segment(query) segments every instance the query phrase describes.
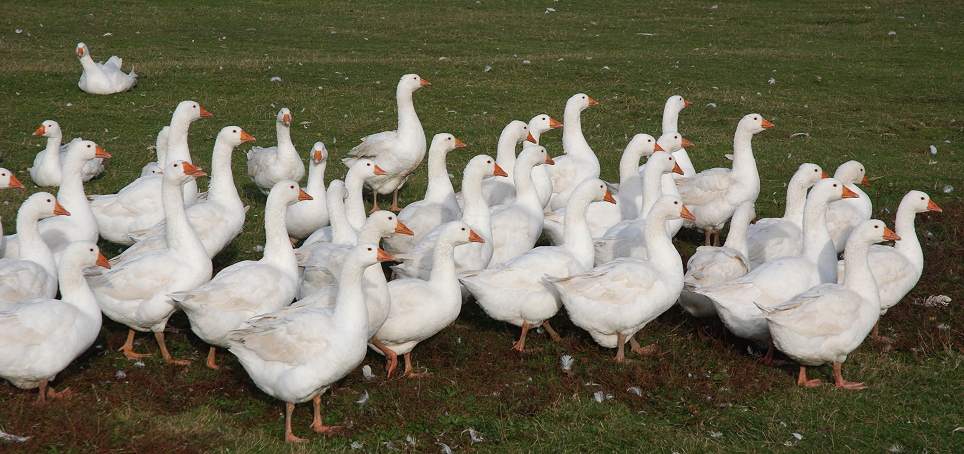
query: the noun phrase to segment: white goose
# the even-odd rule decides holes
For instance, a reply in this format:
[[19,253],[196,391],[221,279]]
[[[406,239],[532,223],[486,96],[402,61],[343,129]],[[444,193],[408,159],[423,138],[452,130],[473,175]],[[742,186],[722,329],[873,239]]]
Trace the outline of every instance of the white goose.
[[[668,132],[661,135],[657,140],[658,145],[669,153],[674,154],[675,160],[675,153],[685,147],[695,147],[693,143],[686,139],[679,132]],[[667,194],[682,198],[676,182],[677,177],[682,175],[677,172],[667,174],[660,174],[661,194]],[[646,213],[651,208],[653,203],[659,198],[660,194],[656,193],[651,197],[644,196],[637,204],[640,213]],[[683,218],[676,218],[667,223],[667,229],[671,237],[674,237],[682,227],[684,222]],[[645,181],[645,163],[640,169],[640,175]],[[681,167],[680,172],[683,171]]]
[[[63,134],[59,123],[53,120],[47,120],[32,134],[47,137],[47,147],[36,155],[33,166],[28,169],[35,184],[42,187],[60,187],[62,176],[62,163],[66,156],[67,150],[67,145],[62,145]],[[86,182],[103,173],[104,169],[102,158],[95,158],[85,164],[81,173],[82,180]]]
[[548,279],[559,293],[573,323],[589,332],[596,342],[606,348],[617,348],[616,362],[625,362],[624,345],[629,339],[633,350],[639,354],[646,354],[648,350],[640,347],[634,338],[635,333],[668,309],[674,304],[683,286],[683,268],[681,259],[666,231],[666,220],[678,217],[693,217],[678,197],[664,194],[655,204],[646,220],[645,235],[649,250],[649,259],[621,258],[600,265],[586,272],[569,277]]
[[798,255],[802,251],[803,239],[803,215],[808,189],[821,179],[829,177],[817,164],[803,163],[798,169],[788,183],[784,216],[780,218],[764,218],[749,226],[747,231],[746,238],[748,253],[747,257],[750,261],[751,267],[755,267],[763,263],[781,257]]
[[[161,199],[162,176],[158,174],[139,178],[115,194],[90,196],[91,207],[97,220],[100,235],[109,241],[124,245],[130,245],[134,242],[128,233],[152,227],[164,218]],[[181,101],[172,115],[167,149],[165,156],[166,162],[158,162],[163,169],[171,162],[178,161],[192,162],[188,142],[188,131],[190,124],[199,118],[213,116],[193,101]],[[184,203],[190,204],[198,199],[197,182],[191,178],[182,188]]]
[[166,156],[170,132],[170,126],[166,125],[158,132],[153,149],[156,155],[156,161],[150,162],[143,167],[141,173],[142,177],[154,174],[160,174],[162,169],[161,168],[162,163],[166,162]]
[[[504,127],[500,135],[497,147],[496,162],[503,170],[512,176],[516,161],[516,147],[519,142],[535,143],[529,128],[523,121],[514,120]],[[515,185],[511,179],[491,179],[482,181],[482,192],[483,198],[488,206],[512,203],[515,199]]]
[[732,169],[716,168],[702,171],[691,178],[677,180],[680,193],[684,202],[696,218],[692,225],[706,232],[706,244],[710,245],[710,234],[717,233],[714,245],[718,245],[718,232],[722,226],[732,215],[738,205],[746,200],[755,201],[759,193],[760,181],[751,145],[751,141],[754,135],[774,125],[758,114],[748,114],[742,118],[737,127],[734,137],[734,156]]
[[871,218],[872,212],[872,202],[865,192],[858,188],[856,184],[863,184],[869,188],[870,184],[865,175],[865,168],[860,162],[851,160],[842,164],[835,170],[834,177],[844,183],[848,188],[860,196],[852,200],[843,200],[832,203],[828,209],[827,220],[829,230],[838,254],[843,251],[850,232],[855,226]]
[[428,181],[424,198],[420,200],[409,204],[398,213],[398,219],[404,223],[412,231],[412,235],[392,236],[385,239],[384,248],[388,253],[394,255],[408,252],[420,238],[432,229],[444,223],[461,218],[461,212],[446,166],[446,157],[449,151],[467,146],[451,134],[441,133],[435,135],[428,152]]
[[289,207],[286,214],[286,224],[289,236],[293,241],[305,239],[320,228],[329,225],[329,216],[327,208],[327,202],[325,182],[325,174],[329,152],[321,141],[315,143],[310,153],[307,183],[305,191],[312,196],[313,200],[299,202]]
[[[234,150],[242,143],[256,140],[237,126],[227,126],[220,131],[215,141],[212,159],[210,184],[205,198],[186,207],[186,213],[194,231],[202,243],[207,254],[212,258],[225,248],[241,231],[245,218],[246,208],[236,188],[231,164]],[[122,253],[109,261],[114,267],[134,259],[149,251],[168,247],[165,222],[163,220],[150,228],[129,234],[138,241]]]
[[516,198],[513,203],[495,206],[490,208],[494,252],[488,267],[497,266],[531,249],[535,244],[543,230],[543,210],[532,182],[532,170],[534,166],[545,163],[550,165],[554,162],[543,147],[537,146],[522,150],[515,164],[513,175],[516,191]]
[[362,138],[362,143],[350,150],[351,157],[342,160],[350,167],[358,158],[369,158],[386,171],[386,175],[375,178],[365,183],[373,190],[373,212],[378,211],[377,194],[393,193],[393,203],[389,210],[396,211],[402,209],[398,205],[398,191],[410,175],[422,161],[426,152],[426,141],[423,129],[415,110],[413,102],[413,93],[420,88],[431,84],[415,74],[405,74],[398,82],[396,93],[398,116],[398,130],[380,132]]
[[[635,219],[638,215],[638,208],[641,203],[643,190],[643,182],[638,172],[639,162],[642,156],[649,156],[656,151],[664,151],[657,143],[656,139],[647,134],[636,134],[623,151],[619,166],[620,177],[619,190],[615,197],[618,203],[614,204],[600,202],[596,202],[590,205],[586,218],[593,238],[602,237],[614,225],[621,221]],[[563,241],[563,222],[567,208],[564,207],[545,214],[544,230],[551,243],[557,245]]]
[[[344,180],[345,197],[343,201],[344,213],[351,227],[357,232],[367,220],[367,215],[363,198],[363,189],[366,181],[377,176],[387,175],[385,171],[368,159],[357,159],[349,169]],[[306,238],[299,250],[316,243],[332,241],[332,226],[326,226],[317,230]]]
[[368,325],[368,317],[362,290],[362,270],[380,261],[387,261],[393,258],[373,244],[362,244],[355,247],[346,262],[340,280],[337,302],[334,309],[305,307],[288,308],[247,321],[248,327],[229,332],[229,350],[235,354],[256,385],[266,393],[286,403],[285,441],[290,443],[306,441],[292,434],[291,415],[296,404],[312,400],[314,405],[314,419],[311,426],[317,433],[331,433],[341,428],[323,425],[320,413],[321,395],[330,386],[356,369],[365,357]]
[[[479,155],[470,160],[463,173],[462,192],[464,199],[462,221],[470,226],[486,242],[478,243],[474,242],[456,247],[454,252],[456,271],[461,272],[486,268],[493,255],[491,216],[489,209],[482,197],[482,183],[487,178],[494,176],[507,177],[506,173],[493,158],[487,155]],[[430,278],[433,262],[435,245],[444,225],[440,225],[422,237],[408,253],[395,258],[405,260],[400,264],[392,267],[399,278],[417,278],[426,280]]]
[[371,345],[372,349],[378,352],[387,354],[387,374],[391,376],[397,365],[397,355],[403,355],[405,362],[404,376],[415,377],[411,363],[411,352],[417,344],[436,334],[454,321],[459,315],[462,304],[461,292],[454,262],[454,250],[456,246],[467,243],[484,241],[466,224],[460,221],[453,221],[445,225],[436,243],[434,261],[430,279],[426,281],[419,279],[397,279],[387,283],[391,298],[391,307],[387,318],[374,337],[380,341],[380,345]]
[[[556,128],[562,128],[563,124],[553,119],[548,114],[540,114],[530,119],[528,126],[530,135],[532,140],[523,142],[523,148],[530,146],[539,144],[539,140],[542,134]],[[547,166],[543,165],[539,165],[533,169],[533,181],[540,200],[543,206],[547,207],[552,194],[552,180]]]
[[684,276],[684,286],[679,299],[680,305],[693,316],[702,318],[716,316],[716,310],[712,302],[706,296],[693,292],[696,288],[718,284],[734,280],[747,274],[751,268],[747,255],[746,232],[755,215],[753,202],[745,201],[738,206],[731,219],[730,227],[723,247],[699,246],[687,263],[687,270]]
[[[927,194],[921,191],[912,190],[905,195],[898,207],[894,224],[896,233],[901,239],[895,242],[893,247],[881,245],[870,246],[868,260],[880,293],[881,316],[897,304],[915,287],[923,272],[924,256],[914,225],[916,214],[927,212],[942,212],[941,208],[936,205]],[[844,259],[838,262],[838,283],[842,283],[846,264]],[[875,323],[872,336],[879,339],[878,327]]]
[[69,215],[52,194],[44,192],[37,192],[26,199],[18,211],[16,223],[21,249],[19,258],[0,258],[0,307],[5,304],[17,303],[36,298],[53,298],[57,292],[57,270],[53,255],[38,231],[38,222],[43,219],[58,215]]
[[211,279],[212,262],[193,229],[185,212],[182,186],[189,180],[206,175],[199,168],[185,161],[175,161],[168,164],[163,171],[162,197],[168,248],[150,251],[131,261],[96,275],[89,276],[89,283],[105,315],[118,322],[127,325],[130,329],[127,340],[120,349],[129,359],[136,359],[147,355],[133,352],[133,341],[135,330],[153,332],[165,361],[169,363],[186,364],[186,360],[174,361],[166,347],[164,329],[168,319],[176,309],[175,302],[167,294],[191,289]]
[[267,194],[278,181],[285,180],[292,180],[299,182],[305,174],[305,167],[303,162],[292,142],[290,129],[292,120],[289,108],[283,108],[277,113],[276,128],[278,144],[272,147],[254,147],[247,152],[247,167],[249,176],[263,193]]
[[[95,158],[103,159],[111,156],[93,142],[84,140],[75,140],[68,147],[68,152],[63,164],[63,180],[57,194],[57,200],[72,215],[68,217],[57,217],[41,220],[38,226],[41,235],[58,263],[64,248],[71,242],[81,240],[96,242],[98,238],[97,224],[84,191],[84,185],[81,175],[86,163]],[[17,258],[22,250],[15,234],[7,238],[5,257]]]
[[0,313],[0,376],[21,389],[39,388],[38,403],[43,403],[47,399],[71,395],[69,388],[57,393],[48,383],[93,344],[100,332],[102,317],[98,306],[83,276],[83,269],[91,265],[110,266],[93,242],[79,241],[71,244],[66,250],[59,268],[59,284],[61,291],[61,299],[44,298],[34,299],[17,305]]
[[776,347],[801,364],[797,384],[807,387],[814,387],[822,384],[820,379],[807,379],[806,367],[833,362],[836,388],[863,389],[868,387],[862,383],[848,381],[842,378],[841,368],[848,355],[862,343],[878,320],[881,308],[879,291],[867,259],[869,248],[872,244],[887,240],[902,240],[899,236],[886,227],[882,221],[870,220],[860,224],[849,237],[845,250],[846,269],[843,284],[825,283],[817,286],[776,307],[763,309],[760,317],[766,320]]
[[[12,172],[4,168],[0,168],[0,189],[9,188],[16,188],[23,189],[24,185],[16,178]],[[7,239],[3,234],[2,224],[0,224],[0,258],[6,257],[7,244]]]
[[[662,134],[666,134],[672,132],[678,132],[678,121],[679,115],[685,107],[692,105],[692,102],[685,100],[682,96],[674,95],[668,98],[664,105],[664,109],[662,119]],[[683,173],[680,177],[688,178],[693,176],[697,173],[685,149],[681,149],[673,152],[674,156],[682,169]]]
[[77,55],[83,67],[83,71],[77,86],[83,91],[91,94],[106,95],[123,92],[131,89],[137,83],[137,75],[132,68],[129,74],[125,74],[121,69],[123,61],[120,57],[113,56],[103,63],[94,63],[86,44],[78,43],[76,49]]
[[801,255],[780,258],[759,266],[740,278],[725,283],[697,288],[693,290],[710,298],[726,327],[738,337],[771,344],[763,361],[773,365],[773,351],[770,333],[764,320],[757,317],[761,313],[758,306],[774,307],[821,283],[837,282],[836,254],[826,227],[826,216],[827,206],[832,200],[857,196],[836,179],[829,178],[822,180],[815,185],[808,196],[804,214],[804,243]]
[[558,295],[546,280],[546,276],[565,277],[584,272],[593,266],[593,243],[586,216],[589,207],[592,202],[604,201],[615,204],[615,200],[608,190],[605,182],[597,178],[588,178],[576,187],[568,201],[564,227],[564,241],[558,246],[542,246],[518,256],[500,266],[478,271],[471,271],[460,274],[459,279],[489,316],[522,328],[521,336],[513,348],[524,353],[526,335],[530,327],[543,326],[554,340],[559,340],[559,335],[549,326],[548,319],[556,314],[562,305]]
[[220,369],[215,360],[216,347],[229,348],[228,332],[243,327],[244,321],[258,315],[276,311],[290,304],[294,299],[298,281],[298,264],[287,234],[285,223],[285,212],[288,206],[299,201],[307,201],[313,199],[292,180],[281,180],[269,191],[264,214],[266,240],[263,257],[256,261],[250,260],[238,262],[219,271],[212,280],[190,290],[176,292],[169,295],[185,313],[190,321],[192,330],[202,340],[210,345],[207,366],[213,369]]
[[575,94],[567,101],[564,113],[564,128],[562,141],[564,155],[558,157],[560,163],[548,169],[552,181],[553,191],[548,207],[549,210],[554,210],[565,206],[569,196],[576,186],[587,178],[598,178],[600,174],[600,167],[598,159],[583,135],[581,124],[581,112],[589,107],[599,104],[587,95],[582,93]]

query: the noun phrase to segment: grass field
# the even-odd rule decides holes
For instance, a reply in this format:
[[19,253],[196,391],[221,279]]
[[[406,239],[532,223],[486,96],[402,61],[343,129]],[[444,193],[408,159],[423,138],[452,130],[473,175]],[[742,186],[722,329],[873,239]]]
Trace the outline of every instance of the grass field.
[[[658,135],[663,102],[676,93],[695,103],[680,115],[680,131],[697,145],[689,150],[697,169],[726,166],[737,121],[753,111],[776,124],[753,140],[763,187],[756,208],[760,218],[782,215],[786,182],[801,162],[817,162],[829,173],[845,160],[858,159],[867,167],[875,213],[891,226],[899,199],[911,188],[928,192],[945,213],[917,217],[926,259],[925,276],[916,289],[881,321],[882,332],[896,341],[888,346],[867,341],[844,365],[848,378],[871,385],[863,391],[795,387],[796,367],[765,368],[753,357],[758,348],[728,334],[719,322],[697,322],[675,307],[644,329],[640,339],[657,344],[659,354],[622,366],[561,314],[552,320],[565,337],[559,344],[534,335],[530,343],[545,350],[521,355],[509,352],[517,329],[490,319],[474,304],[466,305],[457,324],[414,350],[416,366],[436,374],[420,380],[385,379],[380,355],[365,359],[379,377],[366,383],[357,370],[324,397],[326,423],[352,425],[340,436],[316,436],[304,446],[285,446],[281,438],[283,404],[257,390],[233,356],[222,356],[233,369],[216,373],[203,366],[206,346],[191,333],[183,314],[172,318],[168,339],[175,355],[195,360],[189,367],[166,366],[158,357],[134,364],[115,351],[123,343],[127,328],[108,320],[95,346],[54,382],[81,394],[45,407],[34,406],[35,394],[1,384],[0,430],[30,439],[24,442],[0,441],[0,452],[437,452],[448,447],[457,452],[964,452],[964,291],[964,214],[961,144],[964,139],[964,7],[952,2],[871,1],[861,2],[540,1],[462,0],[453,2],[269,1],[33,2],[14,0],[0,3],[0,165],[14,171],[29,190],[0,192],[4,232],[13,233],[16,208],[35,189],[26,170],[46,142],[30,134],[46,119],[58,120],[66,136],[93,140],[113,155],[105,175],[87,184],[87,194],[113,193],[138,176],[157,134],[179,101],[191,99],[215,115],[193,123],[190,140],[195,163],[209,168],[214,137],[223,126],[239,125],[263,146],[274,144],[274,116],[282,106],[293,111],[293,141],[304,156],[314,141],[323,140],[331,152],[327,180],[345,176],[339,161],[364,135],[396,127],[395,84],[402,74],[415,72],[433,84],[415,93],[415,105],[428,136],[448,131],[470,146],[450,154],[449,170],[460,182],[462,166],[476,153],[494,154],[499,132],[509,121],[546,113],[560,120],[566,98],[583,91],[601,103],[583,112],[583,129],[603,165],[603,178],[615,180],[620,151],[636,132]],[[78,41],[87,43],[97,62],[118,54],[135,67],[140,81],[132,91],[104,97],[85,94],[76,87],[81,70],[73,50]],[[264,197],[246,175],[242,151],[234,159],[235,178],[249,210],[244,233],[214,261],[217,268],[259,256],[254,247],[264,242]],[[423,167],[403,190],[403,203],[420,199],[427,178]],[[703,237],[685,231],[675,241],[686,259]],[[308,437],[309,406],[296,409],[295,434]],[[913,303],[941,293],[954,299],[950,306],[928,307]],[[543,141],[552,156],[561,153],[561,133],[549,132]],[[561,372],[559,357],[575,357],[572,375]],[[156,352],[155,343],[142,335],[140,348]],[[102,242],[105,255],[116,255],[121,247]],[[827,380],[833,372],[821,367],[813,375]]]

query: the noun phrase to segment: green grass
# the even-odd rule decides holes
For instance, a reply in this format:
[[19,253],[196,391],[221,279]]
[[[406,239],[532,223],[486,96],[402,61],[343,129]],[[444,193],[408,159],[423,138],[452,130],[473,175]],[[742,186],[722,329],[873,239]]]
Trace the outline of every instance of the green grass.
[[[0,451],[57,452],[347,452],[355,441],[366,451],[390,452],[385,443],[410,452],[438,452],[440,443],[475,452],[883,452],[961,452],[964,448],[962,396],[964,339],[962,235],[961,153],[964,95],[964,9],[952,2],[811,2],[587,1],[329,2],[201,1],[30,2],[17,0],[0,3],[0,165],[16,172],[29,190],[0,192],[4,231],[13,232],[16,208],[33,191],[26,169],[45,142],[30,135],[45,119],[59,120],[67,137],[92,139],[113,155],[104,176],[87,184],[87,194],[113,193],[135,178],[152,156],[149,149],[177,103],[190,98],[215,115],[192,124],[190,142],[195,162],[208,169],[214,137],[223,126],[239,125],[263,146],[274,144],[274,116],[282,106],[293,110],[295,145],[304,153],[319,139],[332,151],[327,179],[344,177],[339,159],[365,135],[395,127],[394,87],[401,74],[415,72],[434,84],[415,93],[415,105],[428,136],[447,131],[470,145],[451,154],[449,172],[461,179],[461,167],[476,153],[494,154],[499,132],[509,121],[546,113],[561,121],[564,102],[582,91],[601,103],[583,113],[584,132],[602,162],[604,178],[615,180],[620,152],[634,133],[658,134],[663,101],[676,93],[695,103],[680,114],[680,132],[697,145],[688,151],[698,169],[727,165],[737,120],[755,111],[777,125],[753,139],[763,182],[756,213],[765,218],[782,214],[785,183],[800,163],[815,162],[829,172],[853,158],[866,165],[876,213],[890,224],[899,199],[910,189],[927,191],[946,213],[919,218],[919,230],[933,232],[924,242],[927,267],[921,285],[883,319],[882,330],[898,341],[889,347],[867,342],[844,366],[849,379],[868,382],[872,388],[858,392],[794,387],[795,368],[762,368],[720,324],[694,321],[675,308],[643,330],[644,340],[658,344],[659,355],[622,367],[561,315],[552,320],[566,337],[560,345],[533,336],[542,352],[516,356],[506,351],[518,333],[468,305],[457,324],[415,350],[416,364],[437,374],[419,381],[385,380],[380,356],[365,359],[381,378],[365,383],[357,370],[324,398],[327,423],[355,423],[344,435],[314,438],[307,446],[289,447],[281,443],[282,405],[257,389],[230,355],[221,356],[234,369],[218,373],[202,367],[206,346],[188,332],[168,335],[175,355],[196,360],[190,368],[169,367],[152,358],[139,368],[112,351],[123,343],[125,327],[107,322],[96,347],[60,375],[56,385],[81,391],[80,396],[41,409],[31,405],[35,395],[4,386],[0,430],[34,437],[23,445],[0,441]],[[72,49],[83,40],[99,62],[116,53],[137,69],[140,84],[131,92],[103,97],[83,94],[76,85],[81,70]],[[253,247],[263,242],[263,197],[245,175],[244,154],[237,152],[233,167],[242,197],[251,208],[243,234],[215,260],[216,267],[259,257]],[[426,184],[422,169],[402,192],[403,203],[419,199]],[[950,307],[928,308],[908,303],[933,294],[951,295]],[[703,236],[684,233],[676,242],[686,256]],[[561,154],[561,134],[552,131],[543,137],[550,154]],[[576,357],[573,377],[561,373],[557,363],[563,353]],[[295,432],[306,437],[310,412],[299,406]],[[596,390],[614,395],[600,404],[592,398]],[[470,441],[469,426],[485,437],[479,444]],[[102,243],[106,255],[115,255],[120,247]],[[139,336],[143,348],[156,351],[152,340]],[[187,320],[177,315],[171,325],[185,329]],[[354,402],[367,391],[371,399],[364,407]],[[823,368],[813,375],[827,380],[831,372]]]

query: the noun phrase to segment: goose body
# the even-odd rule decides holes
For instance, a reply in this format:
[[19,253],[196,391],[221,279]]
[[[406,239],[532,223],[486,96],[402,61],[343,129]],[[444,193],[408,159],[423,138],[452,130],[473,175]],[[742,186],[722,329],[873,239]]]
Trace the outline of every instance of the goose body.
[[[365,222],[367,218],[362,192],[365,184],[368,179],[387,174],[370,159],[357,159],[350,167],[343,182],[344,184],[345,196],[341,204],[344,211],[344,215],[350,227],[357,232]],[[332,241],[334,224],[319,229],[309,235],[302,244],[301,249],[319,243]],[[330,205],[325,205],[329,207],[329,220],[333,224],[332,215]]]
[[[504,127],[500,135],[497,147],[496,163],[511,176],[514,170],[516,161],[516,147],[519,142],[527,141],[532,137],[528,125],[522,121],[514,120]],[[490,179],[482,181],[482,196],[488,206],[512,203],[515,199],[515,183],[510,179]]]
[[123,92],[131,89],[137,83],[137,75],[132,68],[130,73],[124,73],[121,69],[123,60],[117,56],[113,56],[103,63],[94,62],[85,43],[77,43],[76,52],[83,67],[83,71],[77,86],[83,91],[91,94],[106,95]]
[[569,196],[576,186],[587,178],[598,178],[600,174],[600,167],[598,159],[586,140],[581,127],[581,114],[584,109],[599,104],[587,95],[582,93],[575,94],[567,101],[564,113],[564,127],[562,140],[564,155],[558,157],[560,164],[556,164],[548,170],[552,181],[553,193],[549,202],[548,209],[555,210],[565,206]]
[[488,267],[497,266],[532,249],[542,232],[543,226],[543,209],[533,186],[531,172],[534,166],[545,163],[550,164],[554,162],[543,147],[531,147],[521,151],[512,174],[515,182],[516,198],[514,203],[490,207],[494,251]]
[[291,138],[291,125],[292,119],[290,109],[283,108],[277,113],[276,128],[278,144],[272,147],[253,147],[247,154],[247,167],[249,176],[263,193],[267,194],[278,181],[285,180],[292,180],[299,182],[305,174],[304,164],[293,144]]
[[0,308],[36,298],[54,298],[58,290],[57,269],[53,255],[41,236],[38,229],[39,220],[58,215],[69,215],[52,194],[44,192],[39,192],[30,196],[20,207],[17,217],[18,239],[22,249],[18,258],[0,258]]
[[416,113],[413,102],[413,93],[420,88],[431,84],[415,74],[405,74],[399,81],[396,91],[396,97],[398,109],[398,126],[396,130],[380,132],[361,138],[362,143],[353,148],[343,162],[350,167],[358,159],[367,158],[372,160],[387,173],[365,182],[373,191],[373,211],[378,211],[377,194],[394,194],[394,200],[390,210],[397,211],[401,209],[398,205],[398,191],[412,173],[422,161],[426,152],[426,141],[424,131]]
[[[62,179],[62,168],[67,152],[67,145],[62,145],[63,134],[59,123],[53,120],[47,120],[32,134],[36,136],[39,135],[47,138],[47,143],[45,149],[36,154],[33,166],[29,170],[32,181],[37,185],[43,187],[59,187]],[[103,158],[95,158],[84,164],[81,174],[82,181],[86,182],[104,172]]]
[[327,208],[326,188],[324,179],[328,156],[328,151],[321,141],[315,143],[310,154],[307,184],[304,189],[311,196],[312,200],[301,201],[289,207],[286,213],[286,224],[289,237],[295,240],[303,240],[322,227],[329,225],[329,216]]

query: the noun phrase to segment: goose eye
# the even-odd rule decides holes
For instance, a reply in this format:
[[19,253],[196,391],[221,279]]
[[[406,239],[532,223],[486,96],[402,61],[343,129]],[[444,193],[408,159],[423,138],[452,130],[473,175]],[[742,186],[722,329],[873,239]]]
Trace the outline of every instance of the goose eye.
[[490,160],[488,160],[487,163],[492,163],[492,161]]
[[292,186],[289,187],[292,189],[294,189],[296,187],[292,185]]
[[833,187],[835,187],[835,188],[839,186],[836,184],[834,184]]
[[372,251],[374,249],[370,248],[367,248],[368,251]]
[[49,203],[51,202],[51,199],[49,199],[45,200]]
[[674,201],[674,205],[678,205],[680,203],[678,201]]
[[172,166],[177,167],[179,166],[179,164],[175,164]]
[[877,225],[875,225],[874,228],[877,229],[880,227]]
[[88,148],[90,148],[92,146],[88,144],[87,147]]
[[237,133],[238,131],[236,129],[231,131],[234,133]]
[[463,231],[467,230],[465,228],[461,228],[462,232]]
[[92,252],[95,250],[92,248],[90,248],[89,251]]
[[394,218],[390,216],[388,219],[389,220],[393,220]]

